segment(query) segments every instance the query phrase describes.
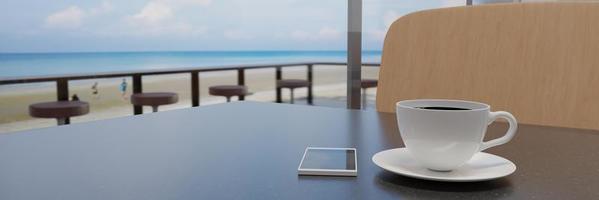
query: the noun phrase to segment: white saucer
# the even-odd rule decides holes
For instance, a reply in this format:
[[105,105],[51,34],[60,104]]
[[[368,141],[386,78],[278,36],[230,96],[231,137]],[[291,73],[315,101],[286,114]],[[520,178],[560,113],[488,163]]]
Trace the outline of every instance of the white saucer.
[[504,158],[494,155],[482,152],[475,154],[471,160],[459,168],[449,172],[442,172],[432,171],[423,167],[412,158],[406,148],[397,148],[379,152],[372,157],[372,161],[378,166],[384,169],[397,174],[414,178],[437,181],[454,182],[472,182],[490,180],[507,176],[513,173],[516,169],[515,164]]

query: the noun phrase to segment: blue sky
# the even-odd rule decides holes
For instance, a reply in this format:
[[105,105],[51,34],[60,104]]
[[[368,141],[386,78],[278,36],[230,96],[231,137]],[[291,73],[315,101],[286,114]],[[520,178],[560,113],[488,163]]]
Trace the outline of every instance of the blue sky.
[[[346,44],[346,12],[347,0],[129,0],[125,1],[107,0],[4,0],[0,9],[0,52],[70,52],[93,51],[157,51],[180,50],[343,50]],[[461,5],[465,4],[465,0],[364,0],[364,48],[370,50],[379,50],[382,46],[382,41],[387,28],[394,20],[404,14],[423,9]]]

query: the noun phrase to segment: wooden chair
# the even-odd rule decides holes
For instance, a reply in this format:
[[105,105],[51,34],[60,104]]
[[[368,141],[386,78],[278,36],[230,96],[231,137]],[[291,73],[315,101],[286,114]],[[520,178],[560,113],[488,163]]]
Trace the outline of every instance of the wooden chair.
[[392,24],[387,34],[384,45],[377,97],[377,110],[383,112],[395,112],[395,103],[400,100],[430,98],[474,100],[490,104],[493,110],[505,110],[513,113],[521,123],[590,129],[599,130],[599,21],[599,3],[579,3],[535,3],[501,4],[447,8],[417,12],[402,17]]

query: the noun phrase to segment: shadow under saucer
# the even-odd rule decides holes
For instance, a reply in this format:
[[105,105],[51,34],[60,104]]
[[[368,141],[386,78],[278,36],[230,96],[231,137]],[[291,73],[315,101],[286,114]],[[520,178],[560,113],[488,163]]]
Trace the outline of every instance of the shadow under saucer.
[[[386,191],[397,193],[404,197],[427,198],[457,199],[472,198],[479,195],[476,194],[487,194],[492,191],[496,194],[501,194],[502,197],[508,196],[512,193],[514,189],[509,179],[507,178],[475,182],[445,182],[425,180],[407,177],[395,174],[387,171],[382,170],[374,178],[374,184]],[[489,196],[484,197],[480,196],[482,198],[488,198]]]

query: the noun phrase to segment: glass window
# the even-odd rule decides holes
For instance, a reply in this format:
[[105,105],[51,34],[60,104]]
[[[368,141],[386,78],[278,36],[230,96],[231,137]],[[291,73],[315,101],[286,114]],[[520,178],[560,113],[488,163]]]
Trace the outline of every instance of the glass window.
[[473,4],[481,4],[498,3],[506,3],[517,2],[520,0],[473,0]]
[[380,62],[380,52],[382,49],[384,37],[389,27],[395,20],[404,15],[417,11],[438,8],[458,6],[466,5],[466,0],[448,0],[436,1],[408,0],[365,0],[363,8],[363,48],[365,52],[363,56],[364,62]]

